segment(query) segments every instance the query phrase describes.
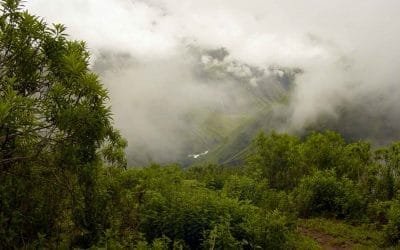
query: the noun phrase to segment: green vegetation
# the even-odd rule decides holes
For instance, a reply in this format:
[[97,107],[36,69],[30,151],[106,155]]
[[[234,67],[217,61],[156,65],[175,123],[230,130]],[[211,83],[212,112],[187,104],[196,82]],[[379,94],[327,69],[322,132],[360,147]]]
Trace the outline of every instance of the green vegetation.
[[347,224],[341,221],[333,220],[329,220],[321,218],[314,218],[305,220],[303,219],[299,221],[299,230],[306,234],[311,235],[317,235],[321,238],[318,239],[328,246],[334,246],[341,247],[345,246],[357,249],[379,249],[382,242],[383,234],[370,225],[365,224],[356,226]]
[[331,131],[309,134],[303,138],[285,134],[259,134],[247,148],[246,161],[234,166],[204,164],[185,168],[175,165],[165,166],[153,165],[142,168],[127,169],[124,151],[126,143],[113,128],[109,109],[106,105],[107,93],[94,74],[88,68],[89,56],[84,43],[68,40],[62,25],[47,26],[42,20],[23,11],[16,0],[1,1],[0,35],[0,249],[29,249],[33,248],[66,249],[70,248],[143,249],[317,249],[330,246],[344,246],[348,248],[373,249],[398,246],[400,238],[400,142],[376,150],[366,141],[347,143],[341,135]]

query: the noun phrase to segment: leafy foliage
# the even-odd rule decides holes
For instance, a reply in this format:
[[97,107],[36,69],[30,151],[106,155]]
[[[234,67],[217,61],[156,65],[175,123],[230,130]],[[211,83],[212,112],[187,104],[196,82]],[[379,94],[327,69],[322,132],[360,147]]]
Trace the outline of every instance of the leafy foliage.
[[[108,149],[103,158],[117,165],[125,165],[124,155],[120,153],[125,143],[112,127],[110,109],[106,106],[107,92],[99,82],[98,77],[88,69],[89,56],[84,42],[68,40],[62,25],[54,25],[50,27],[41,19],[23,10],[20,1],[14,0],[1,1],[0,15],[0,169],[2,221],[0,222],[7,230],[0,235],[1,247],[19,246],[27,239],[52,238],[54,233],[65,227],[65,223],[58,220],[67,215],[74,225],[70,230],[82,230],[83,234],[77,241],[84,241],[89,244],[97,239],[103,223],[97,207],[96,175],[102,159],[100,152],[101,147]],[[70,207],[69,213],[65,214],[66,207]]]
[[386,239],[388,243],[394,245],[398,245],[400,242],[400,205],[398,201],[394,202],[393,202],[387,214],[388,218],[388,223],[385,227],[385,231]]
[[311,176],[305,177],[294,192],[294,194],[300,215],[307,217],[313,215],[331,215],[341,218],[356,218],[364,213],[361,212],[366,209],[365,208],[363,199],[360,193],[351,181],[347,179],[340,179],[338,180],[332,172],[322,171],[317,171]]

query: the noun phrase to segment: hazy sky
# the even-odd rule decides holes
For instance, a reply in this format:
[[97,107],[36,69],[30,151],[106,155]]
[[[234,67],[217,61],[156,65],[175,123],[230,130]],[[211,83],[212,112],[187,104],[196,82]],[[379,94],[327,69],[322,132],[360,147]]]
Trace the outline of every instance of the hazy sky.
[[31,0],[26,4],[33,12],[45,17],[50,22],[60,22],[66,24],[74,37],[86,40],[92,48],[107,48],[115,50],[128,50],[136,55],[147,57],[164,57],[175,53],[184,41],[193,41],[204,46],[223,46],[228,48],[234,56],[252,63],[263,63],[270,61],[285,64],[296,64],[312,58],[333,54],[324,47],[349,53],[365,54],[365,50],[385,55],[391,47],[398,43],[399,37],[400,16],[398,12],[400,2],[396,0],[322,1],[317,0],[303,1],[292,1],[282,0],[276,1],[254,0],[247,1],[221,0],[186,1],[164,0],[135,1],[131,0],[54,0],[50,1],[40,0]]
[[[128,54],[131,62],[102,75],[112,97],[117,126],[138,141],[157,141],[161,137],[167,137],[165,144],[160,143],[160,149],[175,141],[181,123],[159,118],[167,115],[174,120],[179,120],[180,114],[192,109],[215,105],[215,99],[224,98],[226,89],[220,90],[204,87],[192,74],[187,50],[188,46],[204,49],[226,48],[230,53],[229,60],[234,60],[266,70],[271,65],[302,68],[304,72],[296,81],[296,87],[291,98],[291,126],[302,127],[323,113],[335,116],[338,106],[351,100],[380,103],[372,104],[376,112],[390,112],[395,121],[400,121],[398,102],[400,95],[400,0],[332,0],[328,1],[314,0],[250,0],[246,1],[230,0],[88,0],[30,0],[26,5],[34,13],[44,17],[49,22],[58,22],[67,25],[70,36],[87,41],[95,61],[103,51],[113,54]],[[154,121],[169,123],[165,131],[156,132],[161,130]],[[154,106],[154,100],[161,100],[162,104]],[[149,146],[154,152],[158,152],[157,146]],[[185,147],[184,143],[178,147]]]

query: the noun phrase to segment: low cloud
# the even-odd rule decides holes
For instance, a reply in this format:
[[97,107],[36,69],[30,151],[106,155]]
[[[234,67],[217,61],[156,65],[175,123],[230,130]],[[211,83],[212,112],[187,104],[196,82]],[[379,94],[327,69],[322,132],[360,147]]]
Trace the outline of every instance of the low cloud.
[[174,161],[191,150],[201,152],[207,149],[209,142],[192,142],[193,134],[201,133],[201,126],[210,118],[203,113],[229,114],[245,116],[270,103],[280,101],[286,94],[285,112],[287,116],[286,131],[298,131],[316,124],[322,117],[334,127],[356,137],[363,137],[383,143],[399,138],[400,110],[397,103],[400,96],[399,74],[400,56],[400,2],[396,0],[379,1],[373,0],[361,1],[313,1],[272,1],[254,0],[245,2],[232,0],[210,1],[144,0],[140,1],[126,0],[33,0],[26,4],[28,9],[52,22],[65,23],[72,38],[86,40],[93,55],[93,68],[100,73],[111,95],[116,124],[128,139],[133,151],[140,152],[141,160],[152,161]]

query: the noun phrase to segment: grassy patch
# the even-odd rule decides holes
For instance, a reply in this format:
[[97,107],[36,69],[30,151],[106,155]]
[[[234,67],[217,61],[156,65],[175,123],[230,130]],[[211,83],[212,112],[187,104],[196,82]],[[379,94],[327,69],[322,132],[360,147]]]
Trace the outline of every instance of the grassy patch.
[[362,225],[356,226],[350,225],[341,221],[316,218],[315,219],[299,220],[298,224],[299,232],[309,237],[313,238],[321,244],[324,244],[328,246],[340,246],[353,249],[381,249],[383,241],[383,234],[374,228],[368,225]]
[[300,250],[319,250],[323,249],[318,243],[317,241],[316,241],[311,237],[305,235],[299,234],[295,235],[297,236],[293,236],[295,249]]

